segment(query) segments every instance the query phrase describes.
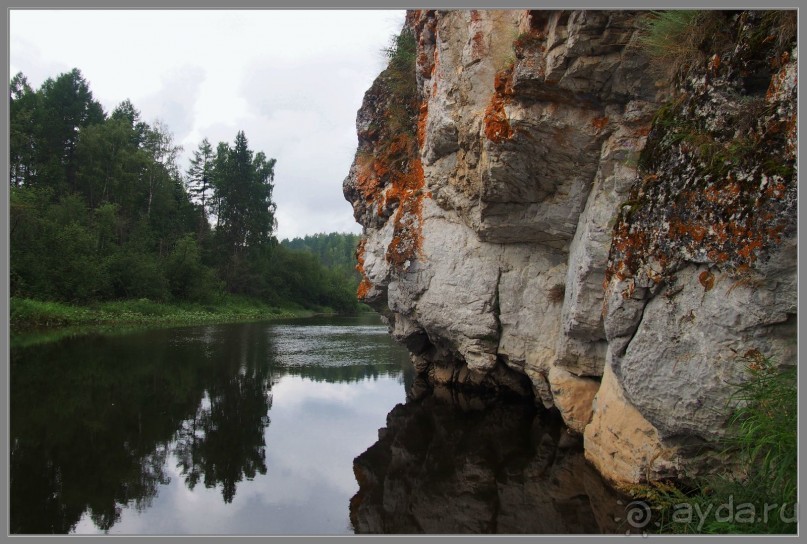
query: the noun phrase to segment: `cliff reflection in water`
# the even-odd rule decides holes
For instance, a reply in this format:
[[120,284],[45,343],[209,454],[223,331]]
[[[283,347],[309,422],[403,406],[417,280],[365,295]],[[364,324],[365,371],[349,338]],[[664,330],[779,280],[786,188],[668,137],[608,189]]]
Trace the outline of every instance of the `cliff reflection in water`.
[[467,396],[445,388],[437,388],[397,406],[388,415],[386,428],[379,430],[379,441],[354,460],[354,473],[361,489],[350,501],[350,517],[355,533],[396,534],[407,533],[452,534],[496,533],[517,534],[615,533],[626,531],[622,522],[614,520],[625,513],[620,497],[606,485],[584,459],[580,440],[570,435],[553,414],[536,409],[532,403],[520,401],[495,401]]

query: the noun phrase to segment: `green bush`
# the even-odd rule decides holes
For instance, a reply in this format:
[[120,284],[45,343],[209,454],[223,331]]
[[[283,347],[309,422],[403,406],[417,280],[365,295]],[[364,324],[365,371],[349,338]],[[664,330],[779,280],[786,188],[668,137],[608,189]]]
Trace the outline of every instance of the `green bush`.
[[[634,497],[647,501],[655,512],[661,533],[752,534],[791,534],[796,532],[797,466],[797,375],[795,366],[779,367],[756,350],[750,350],[743,358],[749,373],[748,381],[738,386],[732,398],[732,414],[730,420],[730,431],[725,442],[725,453],[739,460],[741,470],[700,480],[692,490],[685,490],[671,482],[659,482],[635,487],[632,491]],[[733,516],[719,515],[717,509],[731,504]],[[687,518],[686,512],[704,513]]]
[[751,378],[739,388],[734,398],[737,405],[732,418],[732,423],[738,432],[730,437],[730,445],[739,450],[749,470],[748,482],[769,498],[791,503],[795,502],[797,486],[797,374],[795,365],[780,368],[758,351],[753,350],[745,355]]
[[200,302],[208,302],[214,299],[216,294],[222,290],[222,286],[215,277],[215,272],[202,264],[201,254],[193,234],[186,234],[177,241],[174,248],[165,260],[164,267],[165,276],[172,296],[176,299]]
[[122,250],[107,259],[105,265],[106,274],[108,278],[111,291],[111,297],[120,299],[145,298],[156,300],[164,300],[168,298],[168,283],[156,258],[153,254],[131,252]]
[[382,51],[388,59],[388,65],[382,76],[393,98],[389,103],[386,121],[392,131],[397,132],[402,131],[414,136],[417,95],[416,60],[417,44],[413,32],[405,27],[398,36],[392,37],[390,46]]
[[391,77],[397,78],[402,82],[408,84],[415,81],[415,73],[417,44],[413,31],[408,28],[404,28],[399,35],[395,36],[391,40],[390,46],[382,50],[389,61],[388,66]]

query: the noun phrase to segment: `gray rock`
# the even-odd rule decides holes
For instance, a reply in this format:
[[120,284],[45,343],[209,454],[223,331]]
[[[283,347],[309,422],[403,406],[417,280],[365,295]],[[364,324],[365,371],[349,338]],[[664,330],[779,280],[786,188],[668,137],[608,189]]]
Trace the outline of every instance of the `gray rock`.
[[[662,148],[665,126],[651,127],[659,106],[671,95],[671,81],[661,80],[636,43],[638,11],[540,11],[476,10],[409,13],[408,20],[418,33],[417,90],[420,101],[417,152],[399,162],[405,167],[422,166],[423,186],[407,209],[408,230],[402,229],[397,199],[385,199],[390,189],[379,186],[377,195],[367,195],[359,162],[384,151],[383,131],[376,132],[391,99],[377,83],[369,90],[357,118],[360,151],[343,186],[365,235],[364,270],[369,287],[365,298],[389,318],[391,332],[412,351],[418,372],[436,382],[524,391],[545,407],[556,407],[570,427],[585,435],[586,457],[613,482],[632,482],[696,473],[714,465],[715,457],[694,452],[694,445],[712,446],[724,433],[730,384],[745,379],[741,355],[754,348],[784,364],[795,363],[796,281],[795,184],[746,211],[744,217],[769,213],[771,234],[757,247],[737,245],[727,258],[707,244],[690,243],[711,234],[695,231],[676,241],[669,233],[691,229],[704,212],[717,213],[706,189],[724,190],[727,182],[697,176],[700,160],[693,150]],[[693,98],[690,121],[725,138],[726,146],[743,136],[734,128],[752,100],[740,93],[736,66],[713,75],[701,74],[683,83]],[[765,113],[754,130],[774,122],[795,127],[796,50],[761,98]],[[401,267],[388,263],[387,250],[403,233],[416,249]],[[670,204],[681,191],[702,187],[690,208],[677,209],[679,222],[673,225]],[[794,159],[795,130],[769,152],[784,164]],[[652,159],[670,169],[639,171],[640,153],[653,145]],[[759,179],[761,195],[787,181],[782,172]],[[731,174],[744,183],[760,174],[752,165]],[[739,268],[740,250],[755,257]]]

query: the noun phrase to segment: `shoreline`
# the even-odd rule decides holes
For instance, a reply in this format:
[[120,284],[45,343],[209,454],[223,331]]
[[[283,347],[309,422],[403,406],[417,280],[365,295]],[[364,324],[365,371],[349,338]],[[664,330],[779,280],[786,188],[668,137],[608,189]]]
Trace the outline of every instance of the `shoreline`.
[[17,348],[56,340],[69,336],[97,333],[131,332],[138,330],[178,326],[276,320],[340,315],[326,308],[308,309],[290,306],[271,306],[247,299],[233,298],[217,304],[183,303],[176,304],[156,302],[146,299],[135,299],[83,305],[15,298],[10,298],[9,327],[10,347]]

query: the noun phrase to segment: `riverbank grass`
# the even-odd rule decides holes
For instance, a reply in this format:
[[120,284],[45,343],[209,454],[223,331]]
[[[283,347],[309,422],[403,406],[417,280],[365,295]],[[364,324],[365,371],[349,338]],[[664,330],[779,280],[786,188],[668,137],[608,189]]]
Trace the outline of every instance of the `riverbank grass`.
[[737,388],[733,400],[730,433],[726,440],[725,453],[740,461],[740,470],[698,481],[693,489],[686,490],[672,483],[660,482],[639,486],[630,491],[633,497],[647,502],[652,509],[659,533],[698,534],[794,534],[797,528],[797,372],[795,366],[780,367],[756,350],[751,350],[743,356],[749,372],[749,380]]
[[223,297],[217,304],[180,303],[174,304],[161,303],[144,298],[133,300],[102,302],[84,306],[14,297],[10,298],[10,324],[12,332],[18,332],[57,327],[104,326],[159,325],[215,323],[301,317],[306,317],[319,313],[330,313],[327,308],[311,310],[294,305],[283,307],[269,306],[258,301],[234,296]]

